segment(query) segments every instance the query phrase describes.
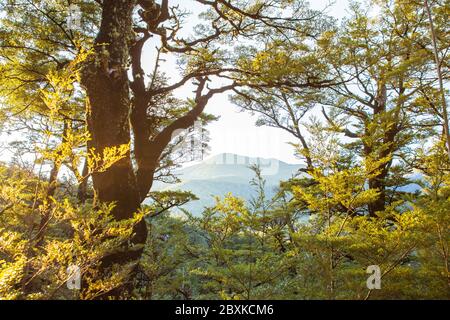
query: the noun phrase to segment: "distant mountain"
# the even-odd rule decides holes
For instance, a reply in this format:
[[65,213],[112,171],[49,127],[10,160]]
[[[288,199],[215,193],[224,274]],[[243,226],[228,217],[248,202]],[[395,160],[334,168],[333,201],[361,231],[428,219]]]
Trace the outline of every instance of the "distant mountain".
[[280,181],[289,179],[296,174],[303,165],[289,164],[276,159],[254,158],[225,153],[211,157],[198,164],[183,168],[175,172],[182,182],[175,184],[168,184],[156,182],[152,191],[174,190],[192,191],[200,200],[191,202],[183,207],[188,210],[193,214],[197,215],[201,213],[204,207],[214,205],[214,196],[218,196],[222,197],[230,192],[234,195],[249,200],[255,195],[254,188],[248,183],[254,177],[254,173],[249,167],[255,164],[259,164],[263,176],[266,181],[266,194],[270,196],[274,195]]

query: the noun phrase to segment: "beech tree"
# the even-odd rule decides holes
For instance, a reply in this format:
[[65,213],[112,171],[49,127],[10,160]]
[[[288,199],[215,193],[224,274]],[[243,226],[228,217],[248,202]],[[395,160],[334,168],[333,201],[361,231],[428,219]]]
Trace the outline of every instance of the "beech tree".
[[[268,74],[267,69],[259,67],[270,58],[258,53],[269,48],[269,44],[282,37],[288,38],[317,36],[316,26],[320,14],[307,8],[303,1],[245,1],[233,3],[220,0],[209,1],[201,0],[190,1],[202,14],[203,21],[191,32],[184,25],[189,13],[168,0],[158,2],[150,0],[56,1],[13,0],[1,2],[1,8],[7,14],[1,19],[2,35],[0,51],[4,73],[2,95],[7,98],[10,108],[3,111],[7,117],[12,117],[19,111],[28,113],[31,119],[42,113],[39,90],[49,85],[44,76],[51,69],[63,68],[83,50],[90,50],[90,54],[83,65],[79,85],[74,88],[78,97],[78,110],[85,110],[85,120],[76,115],[88,132],[87,153],[99,157],[109,148],[130,148],[124,157],[104,170],[91,174],[95,199],[100,203],[115,203],[112,213],[117,220],[132,218],[146,198],[159,171],[170,166],[170,155],[166,152],[176,131],[192,126],[200,118],[209,100],[216,95],[238,87],[276,87],[303,88],[319,85],[323,79],[311,79],[299,73],[292,75],[286,73]],[[139,261],[147,235],[146,222],[142,220],[135,226],[133,238],[123,249],[103,259],[104,270],[116,263],[122,264]],[[175,80],[164,75],[163,62],[165,56],[172,56],[179,60],[180,76]],[[173,92],[184,86],[194,87],[194,96],[186,101],[175,100]],[[151,58],[143,48],[151,41],[157,42],[157,48]],[[75,10],[82,22],[77,26],[70,25]],[[144,59],[153,62],[153,70],[146,70],[143,66]],[[117,295],[130,290],[125,286],[110,294]],[[243,44],[233,49],[231,43]]]
[[380,162],[377,174],[368,180],[368,188],[380,191],[379,197],[367,206],[371,216],[375,216],[399,197],[395,193],[396,188],[409,183],[404,178],[406,173],[414,168],[414,154],[411,150],[416,142],[434,135],[434,131],[444,123],[435,117],[434,110],[439,104],[434,86],[436,79],[433,70],[433,52],[419,45],[427,39],[426,16],[423,8],[399,2],[375,1],[372,8],[377,8],[383,14],[372,18],[369,9],[357,4],[352,5],[353,17],[344,22],[341,29],[324,33],[319,42],[328,57],[331,72],[342,81],[340,85],[331,87],[320,103],[332,108],[322,108],[323,117],[328,124],[331,131],[340,132],[348,140],[347,146],[350,153],[356,152],[365,160]]
[[[353,299],[420,298],[449,299],[449,188],[450,182],[445,127],[445,92],[436,77],[436,61],[444,88],[448,79],[448,0],[429,0],[429,12],[422,1],[373,0],[369,9],[353,2],[351,15],[338,28],[329,17],[309,9],[302,0],[188,0],[0,0],[0,124],[2,137],[9,137],[10,162],[0,163],[0,299],[157,299],[162,298],[205,299]],[[197,198],[188,191],[154,191],[154,181],[176,179],[172,172],[186,153],[179,130],[192,133],[196,120],[204,124],[216,119],[203,111],[216,95],[230,93],[234,104],[259,116],[257,124],[280,128],[294,136],[297,151],[306,161],[305,175],[281,182],[275,197],[269,197],[261,170],[254,166],[255,178],[248,182],[256,191],[249,202],[229,194],[207,209],[180,217],[171,210]],[[382,290],[368,289],[366,267],[375,265],[381,268]],[[68,266],[77,266],[82,275],[81,292],[67,289]],[[430,12],[432,16],[435,41],[429,41]],[[203,148],[207,141],[202,130],[199,135]],[[198,13],[200,18],[194,23],[187,21]],[[372,17],[371,7],[379,12]]]
[[[271,69],[274,74],[283,68],[289,74],[300,72],[312,78],[324,78],[324,74],[331,80],[326,89],[310,87],[299,92],[283,88],[254,88],[250,90],[234,89],[233,101],[243,109],[258,115],[257,125],[264,125],[279,128],[291,134],[295,139],[299,157],[305,160],[306,167],[303,171],[312,172],[317,165],[310,155],[313,142],[308,131],[314,124],[307,120],[312,116],[328,125],[321,130],[340,133],[350,155],[355,152],[368,161],[381,161],[379,174],[372,176],[368,182],[368,188],[381,191],[379,197],[368,205],[368,211],[373,217],[400,196],[395,190],[409,183],[403,174],[415,168],[415,160],[411,148],[417,141],[431,137],[441,125],[446,133],[445,99],[441,99],[444,91],[434,89],[438,82],[435,75],[435,49],[429,39],[428,14],[422,2],[382,1],[373,1],[366,7],[354,2],[351,7],[352,16],[346,19],[338,26],[329,21],[317,41],[307,46],[303,43],[279,42],[269,53],[277,67]],[[435,32],[440,44],[439,49],[443,79],[447,78],[448,68],[444,58],[448,50],[446,27],[443,22],[446,10],[443,2],[437,1],[433,3],[436,25]],[[381,14],[371,16],[371,10],[378,10]]]

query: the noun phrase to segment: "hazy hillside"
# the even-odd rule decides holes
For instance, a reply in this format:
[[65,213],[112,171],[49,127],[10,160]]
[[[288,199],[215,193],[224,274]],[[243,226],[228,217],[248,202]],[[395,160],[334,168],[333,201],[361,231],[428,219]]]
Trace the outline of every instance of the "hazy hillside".
[[176,173],[182,182],[175,184],[156,183],[153,190],[179,190],[190,191],[197,195],[200,200],[192,202],[184,207],[196,215],[205,207],[214,204],[214,196],[223,196],[230,192],[245,199],[249,199],[255,194],[253,189],[249,182],[254,176],[254,172],[248,167],[254,164],[259,164],[266,182],[266,193],[271,196],[281,180],[285,180],[296,174],[302,165],[289,164],[275,159],[269,159],[245,157],[233,154],[221,154],[210,158],[198,164],[180,169]]

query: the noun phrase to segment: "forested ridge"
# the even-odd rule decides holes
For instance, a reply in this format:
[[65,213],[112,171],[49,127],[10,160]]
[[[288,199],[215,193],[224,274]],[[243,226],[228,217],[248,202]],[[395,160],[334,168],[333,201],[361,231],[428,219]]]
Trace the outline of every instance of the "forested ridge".
[[[302,0],[0,0],[0,197],[0,299],[331,299],[450,299],[450,137],[447,108],[450,38],[449,26],[450,0],[381,0],[351,1],[345,18],[337,20],[328,10],[315,10]],[[219,95],[228,95],[231,104],[256,118],[256,126],[275,128],[291,135],[292,151],[304,165],[292,178],[280,182],[276,191],[268,195],[262,167],[252,164],[253,177],[249,182],[255,196],[247,201],[230,193],[199,212],[189,212],[179,207],[198,198],[189,191],[153,191],[155,182],[175,183],[180,180],[173,171],[186,163],[191,153],[205,154],[210,142],[206,133],[193,129],[200,124],[202,128],[221,119],[204,110]],[[368,286],[368,267],[379,267],[381,288]],[[73,269],[81,283],[76,288],[66,285],[74,278]]]

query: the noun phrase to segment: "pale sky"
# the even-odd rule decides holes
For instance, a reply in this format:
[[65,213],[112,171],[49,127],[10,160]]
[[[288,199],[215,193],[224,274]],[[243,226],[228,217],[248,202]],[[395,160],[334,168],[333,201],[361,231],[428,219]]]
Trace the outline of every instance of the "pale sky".
[[[223,153],[233,153],[245,156],[268,158],[273,158],[290,163],[300,163],[302,162],[295,158],[293,147],[287,142],[297,142],[287,133],[280,129],[264,127],[255,127],[256,116],[252,117],[249,113],[238,112],[238,108],[232,105],[228,100],[228,94],[223,94],[212,99],[207,106],[206,111],[207,112],[221,117],[218,121],[214,122],[207,127],[210,132],[210,139],[211,155]],[[334,5],[326,12],[339,19],[345,16],[348,0],[336,0]],[[326,7],[329,1],[323,0],[312,0],[310,6],[314,9],[321,9]]]
[[[210,156],[222,153],[234,153],[240,155],[252,157],[273,158],[290,163],[302,163],[294,155],[294,150],[292,146],[287,143],[292,142],[297,142],[287,133],[280,129],[265,127],[255,127],[256,116],[251,116],[249,113],[239,112],[238,108],[229,102],[227,93],[216,96],[210,100],[206,108],[205,112],[219,116],[219,120],[214,122],[207,127],[210,133]],[[345,16],[348,3],[348,0],[336,0],[332,6],[328,8],[327,13],[339,19]],[[313,9],[322,9],[326,8],[330,1],[324,0],[315,0],[310,2]],[[185,89],[179,94],[192,96],[192,89]],[[171,69],[174,65],[175,61],[168,61],[167,64]],[[155,46],[155,43],[149,43],[148,50]],[[188,3],[180,1],[180,5]],[[152,63],[147,60],[149,67]]]

